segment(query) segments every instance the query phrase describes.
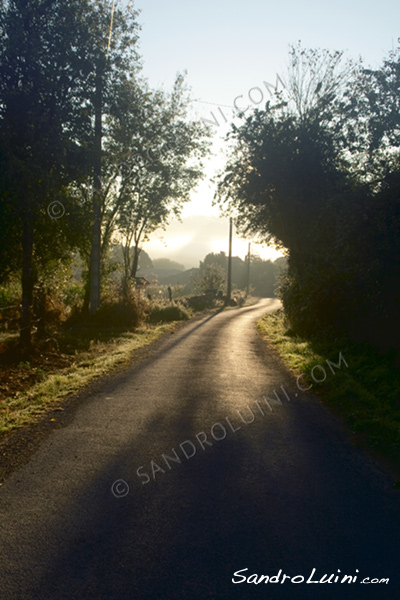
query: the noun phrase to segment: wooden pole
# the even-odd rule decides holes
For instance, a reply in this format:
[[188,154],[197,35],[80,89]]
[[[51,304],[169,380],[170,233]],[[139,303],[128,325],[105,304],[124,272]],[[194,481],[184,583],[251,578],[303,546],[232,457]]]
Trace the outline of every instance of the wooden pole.
[[232,217],[230,217],[229,226],[229,245],[228,266],[227,289],[227,299],[226,304],[229,305],[231,298],[232,276],[232,239],[233,221]]
[[246,292],[246,296],[247,298],[249,294],[250,278],[250,267],[251,247],[251,243],[249,242],[248,246],[247,265],[247,281]]

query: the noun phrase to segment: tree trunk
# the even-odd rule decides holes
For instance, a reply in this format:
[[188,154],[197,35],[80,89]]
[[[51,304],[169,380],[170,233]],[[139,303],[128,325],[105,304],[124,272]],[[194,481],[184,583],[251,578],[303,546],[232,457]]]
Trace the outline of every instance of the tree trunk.
[[101,179],[102,145],[102,81],[103,71],[99,63],[96,70],[95,115],[94,157],[93,162],[94,175],[93,178],[93,217],[91,243],[90,276],[90,311],[93,315],[99,308],[101,299],[101,236],[102,208],[101,191],[102,183]]
[[133,258],[131,270],[131,277],[132,279],[136,277],[136,275],[138,268],[138,264],[140,252],[141,250],[138,248],[138,244],[134,246],[133,254]]
[[33,271],[33,257],[34,221],[32,208],[24,212],[22,227],[22,249],[23,253],[22,274],[22,301],[20,327],[20,343],[22,346],[31,347],[31,329],[32,325],[31,312],[33,293],[34,278]]

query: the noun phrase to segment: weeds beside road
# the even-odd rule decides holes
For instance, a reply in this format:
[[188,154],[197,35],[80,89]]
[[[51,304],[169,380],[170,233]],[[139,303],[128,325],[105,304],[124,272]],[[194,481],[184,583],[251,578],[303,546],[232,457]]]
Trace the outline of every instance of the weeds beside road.
[[[315,393],[346,421],[356,435],[358,443],[377,451],[395,463],[396,469],[400,470],[400,369],[395,366],[395,357],[392,353],[382,354],[366,343],[353,343],[346,339],[326,340],[316,337],[311,340],[294,335],[286,326],[283,309],[262,318],[258,323],[259,331],[269,344],[273,346],[290,369],[298,376],[302,374],[303,387],[310,386],[310,393]],[[335,377],[319,383],[312,376],[312,369],[328,360],[337,360],[340,351],[344,357],[349,367],[336,372]]]
[[[28,423],[44,413],[67,395],[77,392],[94,379],[109,372],[115,367],[128,361],[135,350],[147,346],[168,331],[172,331],[176,327],[176,323],[143,326],[132,331],[125,331],[118,334],[111,332],[104,332],[95,339],[85,339],[84,335],[75,334],[75,348],[81,348],[68,353],[58,350],[38,351],[16,364],[5,364],[2,369],[0,384],[0,435]],[[69,345],[73,336],[69,335]]]

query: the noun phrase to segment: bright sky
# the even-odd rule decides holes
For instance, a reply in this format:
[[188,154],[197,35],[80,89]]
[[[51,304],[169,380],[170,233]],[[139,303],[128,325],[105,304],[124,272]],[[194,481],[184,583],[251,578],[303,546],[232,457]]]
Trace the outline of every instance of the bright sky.
[[[224,146],[223,137],[229,129],[232,113],[229,108],[236,97],[242,96],[237,103],[243,107],[261,101],[261,107],[269,97],[264,82],[275,85],[277,74],[285,73],[289,46],[301,40],[303,47],[344,50],[349,58],[363,57],[365,63],[373,67],[379,66],[389,50],[395,47],[400,33],[400,2],[396,0],[339,0],[327,2],[323,0],[287,0],[283,2],[260,0],[200,0],[136,0],[135,5],[141,12],[139,19],[142,29],[140,36],[140,52],[143,58],[144,73],[153,87],[171,88],[177,72],[188,71],[187,81],[192,90],[193,110],[200,117],[218,121],[219,125],[213,127],[216,136],[215,147],[216,156],[210,159],[207,169],[207,179],[198,188],[183,213],[183,218],[197,215],[218,217],[218,210],[211,205],[214,191],[209,179],[223,163],[219,152]],[[185,228],[185,219],[182,225],[175,223],[164,234],[162,243],[159,234],[144,246],[154,259],[160,256],[177,257],[180,249],[184,251],[193,234]],[[227,221],[221,221],[221,234],[209,240],[209,251],[227,250]],[[247,241],[235,240],[234,253],[243,257],[247,249]],[[257,250],[263,257],[274,258],[277,254],[265,248]]]

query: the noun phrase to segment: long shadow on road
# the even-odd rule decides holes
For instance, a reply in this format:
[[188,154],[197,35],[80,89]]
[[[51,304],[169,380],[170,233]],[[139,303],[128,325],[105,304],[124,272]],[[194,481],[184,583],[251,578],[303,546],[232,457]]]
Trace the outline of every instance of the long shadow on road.
[[[266,430],[264,420],[253,424],[203,450],[198,449],[193,458],[172,464],[170,471],[155,473],[154,479],[145,484],[136,476],[137,461],[143,456],[147,432],[143,433],[119,455],[95,481],[91,480],[71,509],[69,518],[87,511],[87,516],[73,538],[63,540],[65,546],[53,560],[38,589],[31,590],[32,598],[60,599],[151,599],[300,598],[397,598],[399,561],[398,542],[399,527],[398,502],[377,490],[354,471],[350,447],[347,463],[336,458],[332,448],[324,448],[317,444],[324,432],[315,432],[315,440],[308,436],[310,469],[303,469],[304,453],[297,457],[286,428],[285,441],[283,445],[279,414],[270,416],[272,426]],[[248,568],[248,573],[276,575],[281,568],[286,574],[309,576],[314,566],[318,575],[339,573],[362,577],[390,577],[390,585],[368,586],[359,584],[313,585],[302,584],[234,585],[231,580],[235,571]],[[152,448],[152,458],[160,464],[159,456],[184,440],[194,440],[198,430],[177,418],[175,424],[168,419],[170,444]],[[121,477],[130,483],[130,493],[122,498],[115,498],[110,490],[112,482]],[[148,431],[163,430],[163,417],[158,416],[148,424]],[[148,459],[146,471],[151,472]]]
[[[342,600],[365,598],[394,599],[399,597],[399,501],[395,493],[388,493],[368,476],[358,452],[343,440],[320,407],[306,400],[289,407],[281,406],[217,440],[202,448],[198,441],[199,425],[210,434],[210,426],[225,417],[224,408],[217,407],[210,388],[201,389],[191,381],[190,374],[176,383],[174,404],[151,414],[144,424],[118,454],[111,456],[99,472],[89,472],[65,514],[51,524],[51,548],[37,560],[46,567],[40,580],[21,581],[17,600],[183,600],[253,598],[293,599],[304,598],[316,599],[335,598]],[[246,574],[275,575],[280,573],[308,578],[315,567],[315,576],[346,574],[359,577],[355,584],[308,584],[304,583],[232,584],[235,571],[247,569]],[[173,348],[215,317],[216,313],[162,343],[160,353]],[[205,349],[194,347],[191,359],[199,363],[203,351],[212,357],[218,340],[210,335]],[[132,369],[124,378],[140,373],[160,357],[158,353]],[[365,577],[390,578],[389,585],[361,585],[358,581]],[[112,484],[120,478],[129,484],[129,494],[119,497]],[[180,446],[186,440],[191,441],[197,451],[186,459]],[[166,465],[162,454],[180,458]],[[219,333],[231,319],[227,316],[218,327]],[[150,478],[139,477],[137,470],[139,466]],[[251,313],[256,307],[246,307],[240,311]]]

